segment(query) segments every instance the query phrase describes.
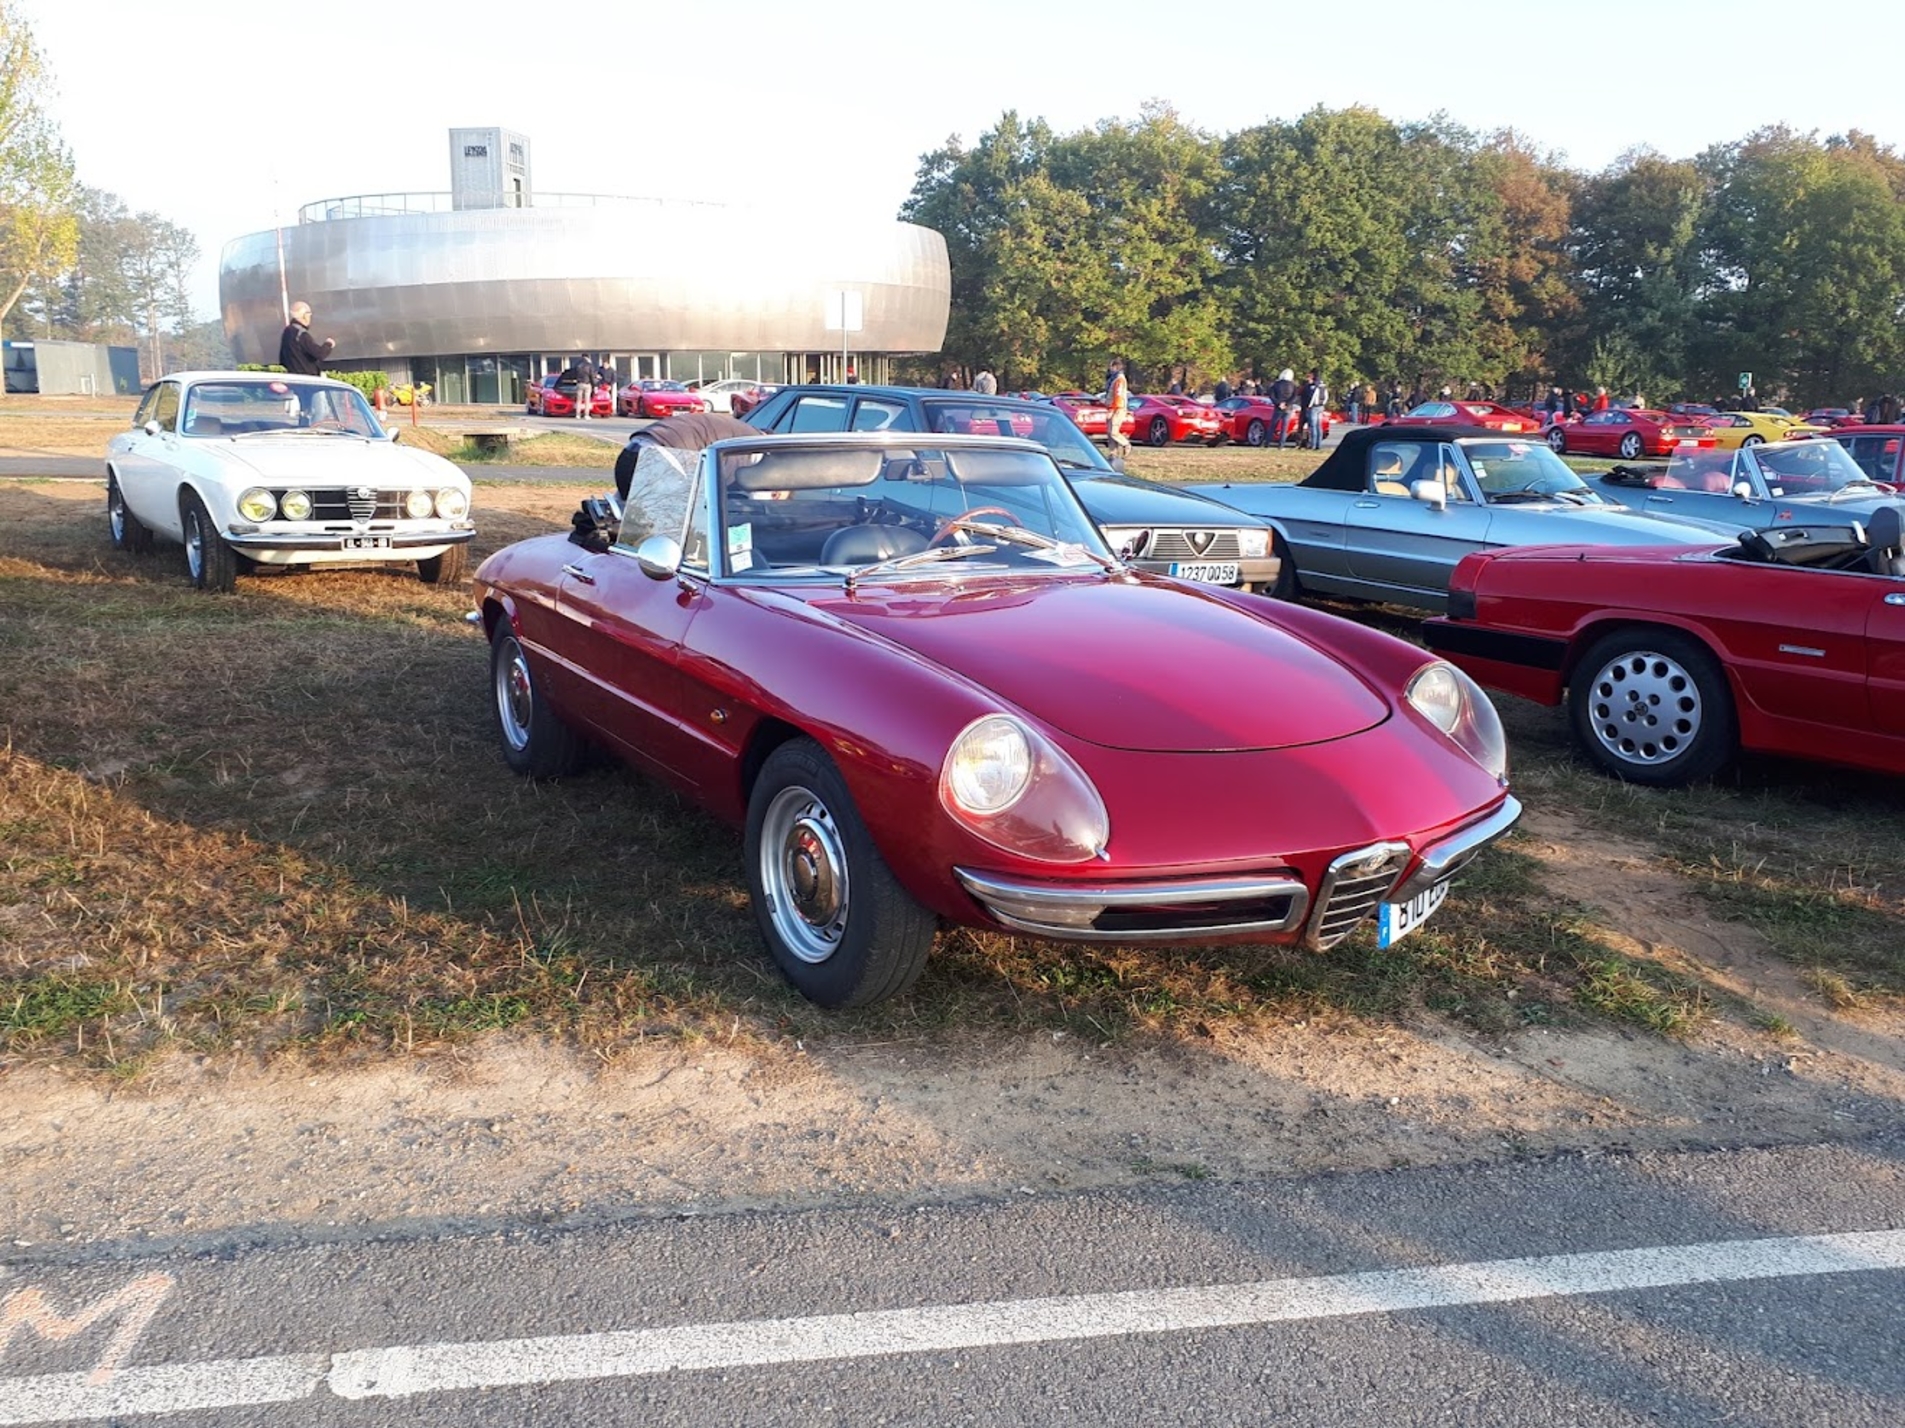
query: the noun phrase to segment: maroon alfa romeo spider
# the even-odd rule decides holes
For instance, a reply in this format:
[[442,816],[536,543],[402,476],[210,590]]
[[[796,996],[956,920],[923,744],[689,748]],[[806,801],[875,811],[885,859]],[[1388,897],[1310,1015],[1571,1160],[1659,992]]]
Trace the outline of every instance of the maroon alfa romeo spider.
[[1071,941],[1333,945],[1374,915],[1384,945],[1414,929],[1440,905],[1455,871],[1516,821],[1501,728],[1490,701],[1464,673],[1407,643],[1315,610],[1129,570],[1112,554],[1045,449],[1015,438],[869,433],[739,438],[700,451],[644,450],[625,505],[604,512],[598,537],[538,536],[495,553],[475,575],[478,606],[491,643],[492,703],[507,764],[534,778],[574,772],[585,742],[599,744],[745,829],[745,870],[762,938],[795,988],[824,1006],[864,1005],[906,990],[919,972],[941,920]]

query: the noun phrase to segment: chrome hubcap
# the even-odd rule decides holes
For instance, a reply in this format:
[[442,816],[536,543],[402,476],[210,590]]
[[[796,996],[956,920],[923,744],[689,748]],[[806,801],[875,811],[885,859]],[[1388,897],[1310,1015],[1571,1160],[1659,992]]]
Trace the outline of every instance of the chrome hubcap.
[[184,543],[189,572],[194,580],[202,579],[204,567],[204,535],[196,512],[187,512],[184,523]]
[[534,704],[534,692],[529,670],[520,646],[512,640],[504,658],[498,662],[495,690],[501,730],[511,749],[520,751],[527,746]]
[[123,542],[125,533],[125,510],[122,497],[116,485],[109,489],[108,500],[109,523],[113,540],[117,543]]
[[1687,670],[1669,657],[1651,651],[1629,652],[1606,664],[1593,679],[1588,709],[1593,731],[1601,746],[1622,762],[1643,766],[1664,764],[1685,753],[1701,731],[1704,713],[1697,684]]
[[763,824],[760,848],[761,878],[774,928],[793,955],[807,963],[823,963],[837,951],[847,928],[849,909],[848,865],[842,834],[827,806],[810,790],[796,786],[780,791],[769,806]]

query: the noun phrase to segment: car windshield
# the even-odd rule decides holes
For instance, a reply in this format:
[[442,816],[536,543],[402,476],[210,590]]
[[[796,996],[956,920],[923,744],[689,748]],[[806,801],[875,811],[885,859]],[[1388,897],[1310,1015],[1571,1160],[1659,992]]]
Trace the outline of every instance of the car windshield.
[[1468,439],[1458,442],[1469,462],[1488,502],[1558,498],[1597,505],[1602,499],[1542,441]]
[[1110,469],[1090,440],[1071,419],[1058,410],[962,400],[927,403],[925,412],[930,431],[938,433],[1016,436],[1030,439],[1045,447],[1062,467],[1098,471]]
[[724,449],[719,456],[719,517],[727,575],[763,580],[918,579],[1001,573],[1050,575],[1100,569],[1110,558],[1101,536],[1048,455],[1001,445],[930,449],[876,444],[829,446],[804,445]]
[[289,382],[263,377],[194,383],[186,392],[180,428],[183,435],[200,438],[295,432],[382,438],[385,431],[358,390],[341,384]]
[[1869,487],[1872,481],[1837,441],[1820,440],[1758,447],[1755,453],[1771,495],[1833,494],[1850,486]]

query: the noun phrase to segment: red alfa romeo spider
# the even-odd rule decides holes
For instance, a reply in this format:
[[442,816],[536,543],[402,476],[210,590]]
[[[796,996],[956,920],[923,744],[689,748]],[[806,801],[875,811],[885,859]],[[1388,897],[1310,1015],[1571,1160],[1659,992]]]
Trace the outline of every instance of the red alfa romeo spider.
[[1332,945],[1374,916],[1384,945],[1412,930],[1440,904],[1454,872],[1515,822],[1520,806],[1505,790],[1505,744],[1493,706],[1467,676],[1415,646],[1315,610],[1132,571],[1111,553],[1047,451],[1017,439],[875,433],[736,439],[697,453],[645,450],[617,528],[592,545],[559,534],[532,538],[491,555],[474,579],[491,651],[491,702],[507,764],[530,777],[574,772],[585,741],[602,746],[743,828],[746,876],[762,939],[795,988],[825,1006],[866,1005],[907,989],[944,921],[1072,941]]

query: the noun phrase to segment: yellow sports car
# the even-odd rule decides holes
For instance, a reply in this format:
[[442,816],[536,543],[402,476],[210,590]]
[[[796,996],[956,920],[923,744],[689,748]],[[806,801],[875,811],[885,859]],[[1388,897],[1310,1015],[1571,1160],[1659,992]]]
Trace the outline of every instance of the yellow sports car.
[[1760,412],[1732,411],[1703,416],[1700,420],[1714,439],[1716,448],[1729,449],[1757,445],[1769,441],[1789,440],[1817,435],[1826,429],[1805,424],[1787,416]]

